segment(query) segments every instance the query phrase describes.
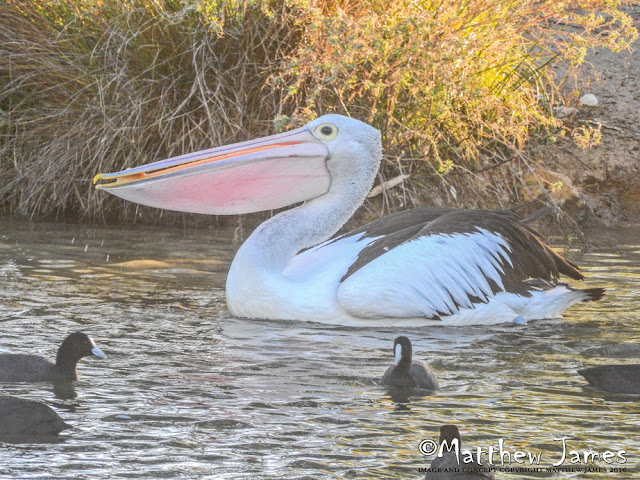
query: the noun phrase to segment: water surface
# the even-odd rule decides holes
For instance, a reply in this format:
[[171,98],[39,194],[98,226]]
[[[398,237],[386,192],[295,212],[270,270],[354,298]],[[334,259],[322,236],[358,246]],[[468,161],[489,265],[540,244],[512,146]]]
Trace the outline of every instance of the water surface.
[[[75,398],[61,398],[47,384],[2,384],[0,392],[46,402],[75,428],[61,435],[63,442],[51,444],[0,445],[0,478],[28,479],[163,478],[211,479],[242,478],[369,478],[392,479],[420,478],[419,468],[428,466],[432,457],[421,456],[417,446],[422,439],[436,440],[441,423],[457,423],[466,446],[487,448],[503,439],[507,450],[541,453],[541,472],[497,473],[498,478],[631,478],[631,473],[544,473],[559,458],[563,447],[553,439],[565,436],[570,449],[626,451],[626,467],[628,471],[640,464],[640,397],[601,393],[588,387],[575,370],[589,365],[640,362],[631,349],[620,353],[619,343],[640,344],[640,314],[636,305],[640,288],[640,243],[637,231],[592,233],[596,247],[584,252],[576,247],[565,253],[584,268],[590,286],[604,286],[609,292],[601,302],[580,304],[567,312],[564,319],[537,321],[525,326],[511,325],[463,328],[342,328],[298,322],[251,321],[233,318],[225,308],[224,281],[234,251],[232,231],[201,230],[189,231],[142,227],[115,228],[44,224],[0,220],[0,352],[37,353],[53,358],[61,339],[77,329],[90,334],[109,358],[81,360]],[[405,398],[392,397],[375,383],[392,361],[392,341],[400,333],[412,338],[415,357],[433,366],[442,387],[438,392]]]

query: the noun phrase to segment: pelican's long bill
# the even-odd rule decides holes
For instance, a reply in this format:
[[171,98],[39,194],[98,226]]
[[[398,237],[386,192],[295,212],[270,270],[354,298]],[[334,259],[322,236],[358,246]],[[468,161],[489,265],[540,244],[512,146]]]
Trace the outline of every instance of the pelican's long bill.
[[328,150],[306,127],[295,130],[258,139],[184,155],[113,173],[99,174],[93,179],[97,189],[104,190],[121,198],[144,205],[183,212],[221,215],[249,213],[280,208],[317,197],[327,192],[332,181],[326,165]]

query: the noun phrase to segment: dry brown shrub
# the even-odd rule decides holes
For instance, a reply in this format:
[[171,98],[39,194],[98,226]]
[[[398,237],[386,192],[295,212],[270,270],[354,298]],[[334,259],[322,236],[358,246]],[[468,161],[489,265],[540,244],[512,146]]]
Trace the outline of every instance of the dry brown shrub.
[[[0,6],[0,202],[6,211],[32,216],[70,215],[84,219],[135,218],[138,208],[94,190],[90,180],[98,172],[114,171],[186,152],[269,133],[302,122],[315,115],[332,112],[345,113],[369,122],[382,130],[387,154],[385,176],[411,172],[413,181],[395,197],[394,209],[435,187],[445,194],[431,196],[436,201],[488,205],[515,200],[523,171],[531,169],[520,150],[532,131],[557,127],[550,107],[558,101],[558,85],[551,68],[559,62],[578,66],[590,47],[625,48],[636,34],[630,19],[619,10],[623,2],[606,0],[539,2],[527,0],[371,1],[270,0],[246,1],[184,0],[5,0]],[[144,208],[145,215],[157,221],[166,214]]]

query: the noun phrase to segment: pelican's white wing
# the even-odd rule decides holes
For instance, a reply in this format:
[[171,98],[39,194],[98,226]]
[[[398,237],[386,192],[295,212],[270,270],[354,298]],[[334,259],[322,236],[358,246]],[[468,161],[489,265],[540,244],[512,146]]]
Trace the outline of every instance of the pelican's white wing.
[[[489,302],[497,293],[504,292],[529,298],[533,289],[527,279],[541,279],[552,282],[562,273],[576,279],[583,278],[578,269],[548,248],[535,231],[519,221],[519,217],[509,212],[499,211],[435,211],[418,209],[399,218],[405,228],[381,237],[379,230],[386,228],[384,224],[371,224],[373,231],[365,233],[363,239],[370,235],[380,237],[362,251],[343,279],[338,289],[338,304],[353,316],[369,318],[382,317],[416,317],[437,318],[458,313],[463,309],[473,309],[477,304]],[[420,224],[419,217],[424,217],[427,222]]]
[[338,298],[341,306],[353,315],[360,317],[433,317],[457,313],[461,307],[473,308],[473,301],[485,301],[496,293],[505,289],[502,277],[505,265],[513,266],[509,256],[510,248],[501,236],[482,229],[475,233],[429,235],[411,240],[396,247],[372,261],[347,278],[339,287]]

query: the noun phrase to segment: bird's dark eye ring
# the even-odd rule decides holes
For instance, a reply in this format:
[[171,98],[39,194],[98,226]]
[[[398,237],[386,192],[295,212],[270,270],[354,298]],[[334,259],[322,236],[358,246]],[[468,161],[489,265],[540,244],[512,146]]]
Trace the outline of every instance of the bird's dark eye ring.
[[333,131],[333,129],[331,126],[327,125],[325,125],[320,130],[323,135],[328,136],[332,135]]

